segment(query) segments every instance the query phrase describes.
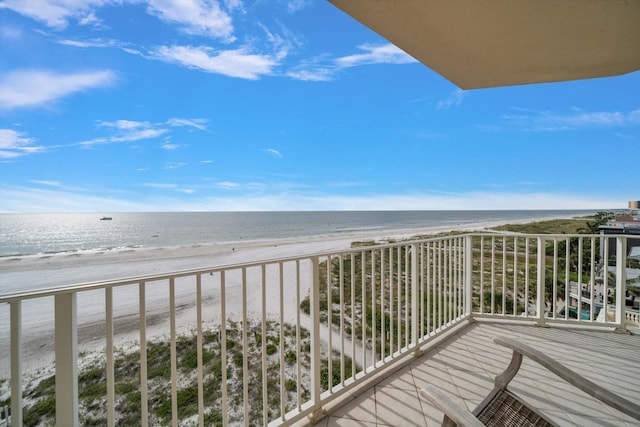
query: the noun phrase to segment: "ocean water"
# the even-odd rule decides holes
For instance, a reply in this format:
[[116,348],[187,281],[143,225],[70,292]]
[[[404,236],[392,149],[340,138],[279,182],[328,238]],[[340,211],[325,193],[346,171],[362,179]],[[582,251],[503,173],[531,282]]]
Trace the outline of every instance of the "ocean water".
[[[488,222],[504,222],[587,215],[595,211],[575,210],[518,210],[514,211],[328,211],[306,212],[247,212],[127,213],[9,214],[0,214],[0,253],[1,257],[51,253],[116,250],[125,248],[160,247],[287,238],[317,235],[331,235],[364,231],[380,231],[396,229],[415,229],[478,224]],[[112,220],[100,220],[106,215]]]

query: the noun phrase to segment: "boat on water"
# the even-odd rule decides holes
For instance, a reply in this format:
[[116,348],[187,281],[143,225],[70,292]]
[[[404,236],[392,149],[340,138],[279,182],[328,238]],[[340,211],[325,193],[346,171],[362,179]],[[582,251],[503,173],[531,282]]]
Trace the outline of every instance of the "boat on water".
[[106,217],[101,217],[100,219],[101,221],[108,220],[112,220],[112,217],[110,217],[104,216]]

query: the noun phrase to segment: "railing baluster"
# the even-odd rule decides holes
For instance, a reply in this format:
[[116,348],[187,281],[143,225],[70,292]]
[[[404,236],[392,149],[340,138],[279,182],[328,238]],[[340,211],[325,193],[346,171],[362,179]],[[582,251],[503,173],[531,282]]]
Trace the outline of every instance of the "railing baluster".
[[[551,306],[552,308],[552,318],[555,319],[557,310],[556,307],[557,298],[558,276],[558,264],[559,266],[558,257],[558,242],[557,238],[553,238],[553,276],[552,280],[553,286]],[[566,310],[566,303],[565,305],[565,312]]]
[[385,277],[385,253],[386,253],[385,249],[380,249],[380,300],[381,322],[380,338],[381,348],[381,360],[385,361],[387,354],[386,350],[387,344],[385,318],[386,318],[385,305],[385,289],[387,281]]
[[424,281],[425,277],[424,248],[424,243],[420,243],[419,248],[418,260],[420,266],[419,285],[419,295],[418,297],[420,310],[420,314],[419,331],[418,333],[420,337],[425,337],[426,334],[424,329],[425,311],[424,300],[425,302],[424,295],[425,290],[424,288],[425,284]]
[[608,323],[608,300],[609,296],[608,292],[609,278],[609,238],[601,238],[603,250],[603,259],[604,263],[603,268],[603,273],[604,281],[603,279],[602,302],[603,305],[602,310],[604,310],[603,318],[605,323]]
[[203,380],[204,376],[203,369],[203,344],[202,321],[202,275],[198,274],[196,277],[196,342],[197,364],[198,413],[198,423],[199,427],[204,427],[204,384]]
[[177,359],[176,336],[176,328],[175,295],[175,278],[171,277],[169,284],[169,298],[170,306],[169,310],[170,322],[170,350],[171,390],[172,424],[175,427],[178,425],[178,413],[177,390]]
[[524,292],[525,298],[525,305],[524,303],[525,314],[528,318],[529,312],[529,298],[530,276],[530,246],[531,242],[529,238],[525,236],[525,294]]
[[356,325],[356,298],[355,294],[356,290],[355,285],[355,264],[356,260],[355,253],[351,251],[350,256],[350,283],[351,305],[351,327],[352,357],[352,378],[355,378],[356,374]]
[[296,260],[296,270],[295,274],[296,292],[296,310],[295,308],[296,316],[296,378],[298,386],[297,387],[297,407],[298,411],[301,411],[302,403],[302,387],[299,385],[302,384],[301,359],[301,348],[300,344],[301,340],[301,310],[299,309],[301,302],[300,285],[300,260]]
[[389,346],[390,356],[392,356],[394,352],[394,287],[394,283],[396,283],[394,280],[394,268],[393,264],[394,260],[394,251],[393,247],[389,247],[389,317],[390,321],[389,328]]
[[22,300],[15,300],[10,302],[10,316],[11,354],[10,358],[11,368],[11,425],[14,427],[22,426],[23,422],[22,395],[23,395],[22,378],[23,378],[21,349],[22,341]]
[[625,302],[626,280],[626,268],[627,246],[627,241],[625,236],[618,236],[616,239],[616,302],[615,300],[616,308],[616,329],[624,332],[625,326]]
[[345,312],[344,289],[344,261],[342,255],[338,255],[339,271],[339,276],[338,280],[339,286],[340,312],[340,373],[341,383],[344,387],[345,381],[345,335],[344,324]]
[[495,244],[496,240],[495,236],[492,236],[491,241],[491,278],[490,282],[491,286],[491,293],[490,297],[491,309],[490,313],[492,316],[495,312],[495,265],[496,259],[495,255],[496,249]]
[[445,326],[448,326],[451,321],[451,303],[452,299],[451,284],[452,273],[451,266],[451,239],[444,239],[445,251],[443,252],[444,260],[444,280],[445,300],[445,304],[444,308],[445,312]]
[[402,257],[401,246],[398,246],[398,269],[397,267],[398,275],[398,294],[397,298],[398,302],[397,309],[397,317],[396,322],[398,331],[397,332],[396,339],[398,342],[398,352],[399,354],[402,347],[402,304],[402,299],[400,290],[402,285],[403,280],[401,267],[402,261]]
[[141,426],[148,427],[148,395],[147,372],[147,359],[146,322],[146,282],[139,282],[139,318],[140,340],[140,382],[141,404]]
[[570,303],[571,281],[570,276],[570,239],[567,237],[565,247],[565,320],[569,320],[569,308],[568,304]]
[[577,298],[577,320],[579,323],[582,319],[582,300],[583,270],[583,257],[584,253],[583,248],[583,238],[579,236],[578,241],[578,269],[577,273],[578,275]]
[[539,326],[543,326],[545,321],[544,311],[545,307],[545,257],[545,239],[542,237],[537,237],[537,292],[536,296],[537,298],[536,302],[537,312],[537,322]]
[[311,384],[310,389],[311,395],[312,413],[309,420],[313,423],[321,418],[322,405],[321,398],[321,358],[320,315],[319,310],[320,304],[319,260],[317,256],[312,258],[312,280],[310,292],[311,333],[311,373]]
[[417,348],[418,342],[419,305],[418,281],[418,261],[419,259],[417,245],[410,245],[411,257],[410,255],[411,263],[411,345]]
[[107,423],[108,427],[113,427],[115,424],[115,387],[114,380],[115,376],[114,361],[114,353],[113,349],[114,345],[113,338],[114,333],[113,316],[113,287],[105,287],[105,323],[106,347],[105,351],[106,355],[106,392],[107,398],[106,402],[107,416]]
[[375,271],[376,273],[375,260],[375,250],[371,250],[371,295],[372,318],[371,325],[372,331],[371,335],[372,345],[372,365],[374,369],[376,366],[376,340],[377,318],[376,316],[377,312],[376,307],[377,303],[376,288],[376,278]]
[[262,263],[261,268],[261,348],[261,352],[262,358],[261,363],[262,385],[262,404],[263,426],[267,427],[268,421],[268,397],[267,382],[268,378],[266,341],[267,333],[267,319],[266,312],[267,308],[266,299],[266,294],[267,290],[266,283],[266,265]]
[[591,237],[590,248],[591,255],[590,260],[590,278],[589,282],[590,294],[590,316],[589,321],[595,321],[595,313],[594,309],[595,301],[595,274],[596,276],[595,269],[595,237]]
[[502,238],[502,315],[505,316],[506,314],[507,284],[507,245],[506,236]]
[[518,237],[514,237],[513,244],[514,245],[513,252],[513,298],[513,316],[517,316],[518,304],[518,245]]
[[226,270],[220,270],[220,313],[221,343],[221,377],[222,399],[221,405],[222,423],[224,427],[228,426],[228,397],[227,364],[227,330],[226,326],[227,322],[226,315]]
[[326,260],[326,264],[325,268],[326,286],[327,311],[328,341],[328,353],[327,357],[328,361],[328,389],[331,393],[333,390],[333,362],[333,319],[332,292],[331,267],[332,259],[329,255]]
[[[472,282],[473,264],[473,238],[470,236],[465,236],[465,243],[464,257],[465,263],[465,272],[464,289],[465,293],[464,310],[464,314],[469,317],[472,314],[473,304],[472,298],[473,286]],[[484,251],[483,245],[481,243],[481,257]],[[480,299],[482,302],[482,291],[481,289]]]
[[244,425],[248,427],[250,425],[249,412],[249,381],[248,358],[249,347],[248,342],[248,328],[249,328],[247,304],[247,267],[242,267],[242,281],[241,285],[242,291],[242,332],[243,354],[243,393]]
[[443,283],[444,277],[443,273],[444,267],[443,265],[444,261],[444,248],[443,241],[438,241],[438,301],[438,308],[437,308],[439,316],[438,329],[442,329],[444,324],[445,318],[443,318],[444,312],[444,294]]
[[57,294],[54,298],[55,302],[55,385],[56,407],[56,424],[64,426],[79,426],[78,401],[77,345],[77,306],[76,302],[77,296],[76,292]]
[[404,333],[404,339],[403,348],[408,348],[410,345],[410,299],[412,298],[410,290],[411,283],[412,279],[409,261],[409,246],[403,245],[404,253]]
[[285,333],[284,296],[284,265],[282,261],[278,262],[279,280],[279,311],[280,315],[279,324],[280,328],[279,345],[279,354],[280,358],[279,362],[280,366],[280,408],[281,420],[285,420],[286,411],[285,398],[285,338]]
[[366,283],[366,253],[363,251],[361,251],[360,275],[361,277],[361,320],[362,338],[361,342],[362,354],[362,363],[363,371],[366,375],[367,369],[367,335],[366,331],[367,325],[367,312]]

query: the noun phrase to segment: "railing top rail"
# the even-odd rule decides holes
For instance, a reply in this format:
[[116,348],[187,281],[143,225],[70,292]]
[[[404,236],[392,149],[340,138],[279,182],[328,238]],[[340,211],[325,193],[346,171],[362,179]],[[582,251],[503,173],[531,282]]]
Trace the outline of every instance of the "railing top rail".
[[[588,238],[593,237],[602,237],[602,234],[529,234],[510,232],[474,232],[420,239],[408,239],[385,243],[374,243],[374,244],[334,251],[325,251],[296,256],[259,260],[246,263],[230,264],[156,274],[74,284],[6,294],[0,294],[0,303],[8,303],[13,301],[45,297],[72,292],[83,291],[123,286],[145,282],[153,282],[189,276],[258,267],[264,265],[268,265],[306,260],[316,257],[343,256],[369,250],[379,250],[387,248],[470,237],[492,237],[508,235],[512,236],[532,238],[542,237],[546,239],[564,239],[576,237]],[[628,235],[611,234],[606,236],[612,238],[619,237],[628,238]]]
[[500,231],[492,232],[484,231],[482,232],[478,232],[465,234],[473,237],[502,236],[506,235],[509,236],[526,237],[533,238],[542,237],[550,239],[556,238],[589,237],[604,237],[604,236],[613,238],[618,237],[624,237],[629,238],[629,235],[617,234],[590,234],[574,233],[570,234],[554,233],[525,233],[510,231]]

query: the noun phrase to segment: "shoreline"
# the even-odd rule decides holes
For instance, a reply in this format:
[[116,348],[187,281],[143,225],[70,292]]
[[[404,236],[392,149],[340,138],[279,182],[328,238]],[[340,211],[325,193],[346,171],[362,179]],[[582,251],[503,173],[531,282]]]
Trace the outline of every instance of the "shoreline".
[[[221,244],[150,248],[128,251],[79,255],[27,256],[18,261],[0,260],[0,279],[3,295],[56,287],[209,268],[350,249],[353,242],[372,240],[380,241],[408,239],[417,236],[427,236],[450,231],[487,231],[505,221],[495,221],[468,225],[374,231],[343,234],[323,235]],[[49,301],[32,300],[23,302],[23,330],[22,355],[24,374],[28,375],[51,367],[53,359],[53,337],[52,298],[43,298]],[[80,354],[98,354],[104,350],[104,293],[89,291],[78,296],[78,347]],[[124,292],[125,296],[114,312],[115,322],[114,345],[131,347],[139,338],[137,308],[137,287]],[[161,287],[147,293],[147,339],[156,339],[168,335],[168,321],[165,290]],[[176,313],[176,322],[179,326],[178,333],[186,333],[194,329],[196,308],[189,292],[177,292],[178,309]],[[0,329],[0,360],[9,360],[9,345],[8,327]],[[220,299],[212,285],[213,292],[204,297],[203,304],[213,312]],[[8,303],[0,305],[0,324],[8,325],[9,315]],[[0,366],[0,378],[8,378],[8,364]],[[214,326],[221,321],[214,316],[204,326]],[[301,293],[307,292],[309,285],[308,280],[302,280]],[[252,310],[260,304],[249,299],[247,304]],[[292,299],[292,289],[287,289],[285,298]],[[517,223],[526,223],[532,220],[521,220]],[[230,310],[228,318],[234,317]]]

